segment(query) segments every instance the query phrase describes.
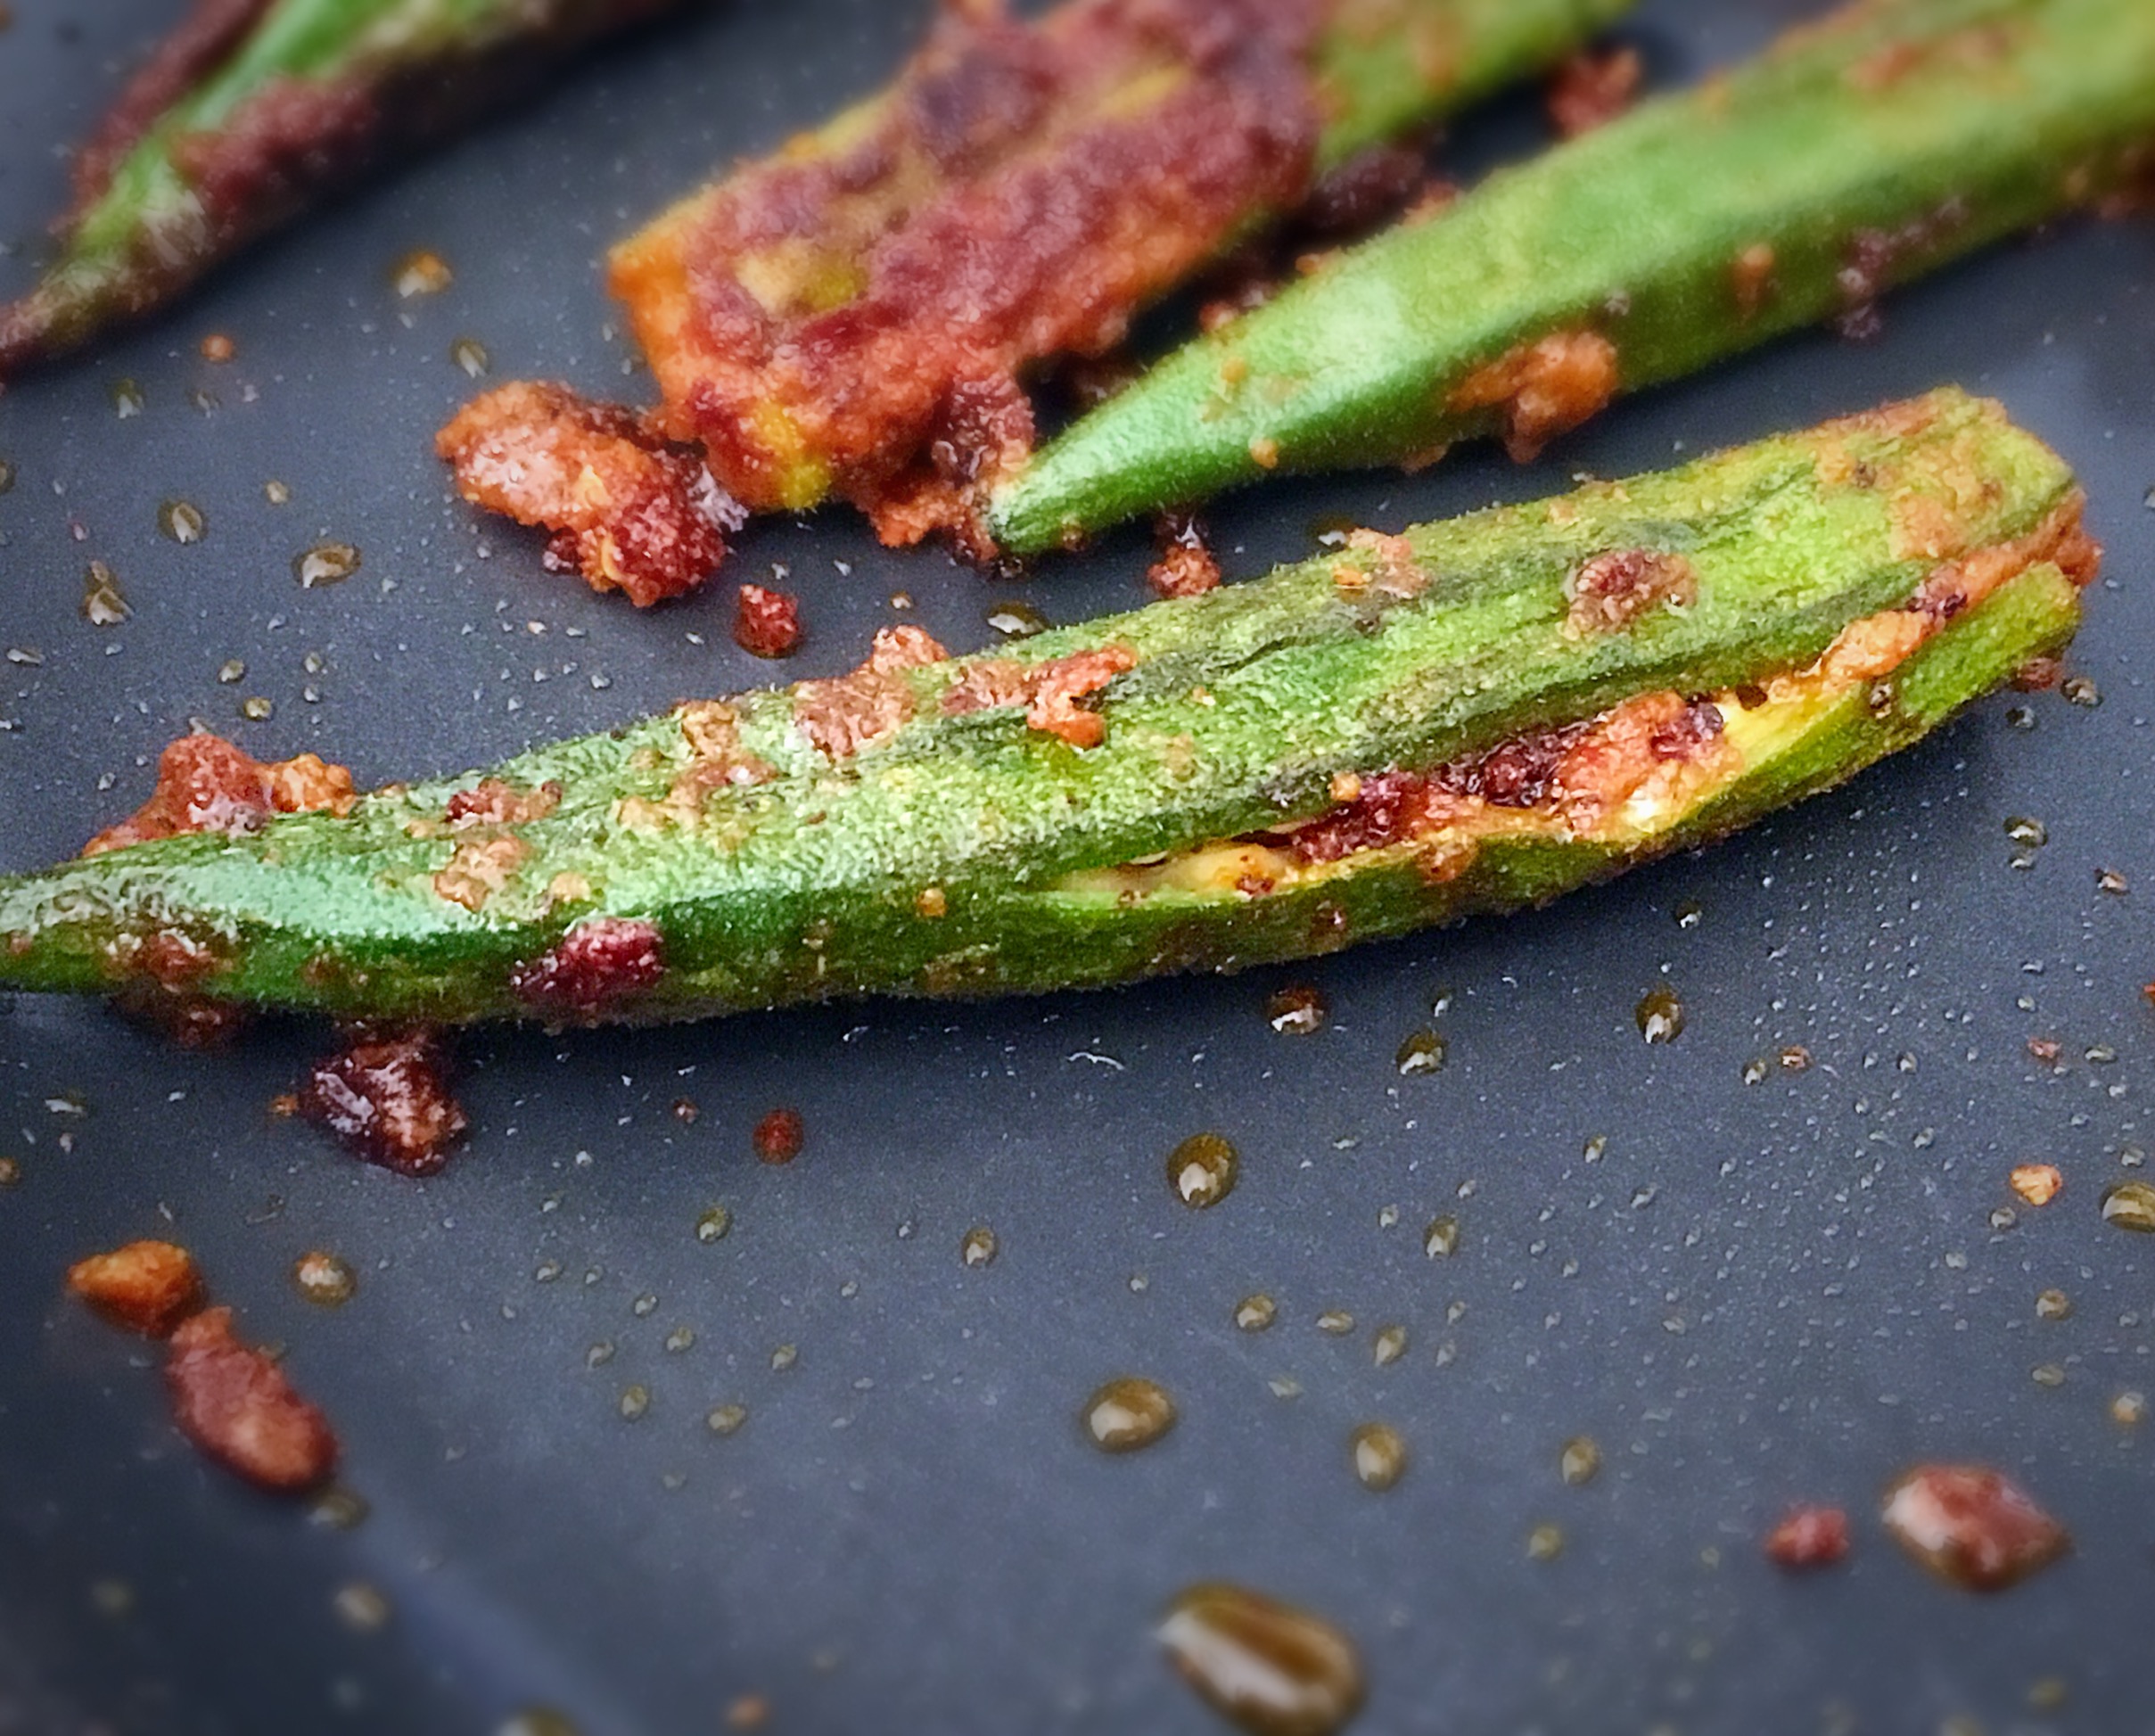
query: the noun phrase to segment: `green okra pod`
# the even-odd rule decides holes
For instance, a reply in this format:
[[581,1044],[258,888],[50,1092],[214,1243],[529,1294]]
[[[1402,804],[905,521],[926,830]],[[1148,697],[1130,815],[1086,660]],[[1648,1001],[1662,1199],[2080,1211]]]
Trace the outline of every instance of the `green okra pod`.
[[1951,391],[1628,482],[1347,544],[1264,580],[1040,636],[998,655],[949,659],[915,629],[888,630],[856,674],[687,707],[614,732],[534,751],[491,772],[350,797],[313,761],[265,769],[208,736],[175,745],[152,805],[85,860],[0,883],[0,987],[93,993],[132,989],[402,1019],[667,1019],[868,992],[964,995],[1043,991],[1285,959],[1538,900],[1741,825],[1919,737],[2029,660],[2063,647],[2096,559],[2066,466],[1992,405]]
[[372,166],[391,151],[448,131],[546,62],[563,58],[605,31],[660,13],[679,0],[202,0],[160,47],[77,160],[75,209],[62,221],[60,253],[29,296],[0,310],[0,379],[29,361],[78,344],[114,320],[137,316],[171,298],[233,251],[319,193]]
[[1429,460],[1460,439],[1497,432],[1523,457],[1627,391],[1681,376],[1785,332],[1836,317],[1863,333],[1888,289],[1999,238],[2128,188],[2155,160],[2155,8],[2122,0],[1871,0],[1794,35],[1763,57],[1494,177],[1445,212],[1352,250],[1264,308],[1185,348],[1060,436],[995,491],[985,529],[1008,552],[1033,553],[1149,510],[1192,504],[1270,473]]

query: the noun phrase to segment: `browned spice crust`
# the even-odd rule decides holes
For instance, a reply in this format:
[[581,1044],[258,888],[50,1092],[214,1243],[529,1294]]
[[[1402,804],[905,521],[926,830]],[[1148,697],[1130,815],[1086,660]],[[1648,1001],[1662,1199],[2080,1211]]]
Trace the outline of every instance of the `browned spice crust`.
[[1038,363],[1113,350],[1136,311],[1216,254],[1253,215],[1295,207],[1310,193],[1320,116],[1307,58],[1328,0],[1088,0],[1032,23],[991,4],[948,9],[887,103],[842,147],[777,159],[687,202],[616,251],[612,276],[661,386],[664,431],[701,443],[718,478],[752,508],[777,511],[835,492],[869,511],[886,541],[907,543],[936,528],[966,530],[979,494],[1031,448],[1032,411],[1016,383]]
[[164,1337],[202,1304],[203,1286],[193,1260],[185,1248],[159,1240],[138,1240],[111,1252],[89,1256],[69,1268],[67,1288],[110,1322],[151,1337]]
[[202,1451],[256,1485],[275,1492],[300,1493],[322,1484],[334,1468],[340,1447],[324,1413],[293,1390],[276,1362],[259,1349],[243,1344],[231,1330],[231,1309],[217,1306],[193,1315],[174,1331],[166,1376],[178,1427]]
[[549,951],[514,972],[511,986],[521,1000],[537,1011],[556,1017],[595,1017],[656,985],[665,974],[664,946],[659,929],[645,920],[603,917],[591,918],[572,929]]
[[1588,560],[1572,574],[1566,587],[1571,601],[1565,629],[1568,637],[1580,638],[1624,629],[1645,614],[1660,608],[1690,606],[1698,597],[1698,574],[1689,561],[1681,555],[1644,549],[1612,551]]
[[311,1067],[296,1098],[299,1112],[335,1133],[350,1151],[365,1161],[407,1176],[423,1177],[439,1172],[468,1123],[464,1112],[449,1093],[445,1081],[446,1056],[437,1035],[420,1032],[358,1041]]
[[273,814],[307,812],[348,813],[357,797],[350,772],[343,767],[328,764],[310,753],[283,762],[261,763],[234,745],[212,735],[193,735],[171,743],[160,756],[158,781],[151,797],[132,817],[98,835],[81,852],[86,857],[139,843],[201,832],[243,835],[259,829]]
[[1452,393],[1448,407],[1455,415],[1495,410],[1508,453],[1517,463],[1533,462],[1550,441],[1595,416],[1613,400],[1623,384],[1617,349],[1605,337],[1590,330],[1554,333],[1511,350],[1475,372]]
[[845,759],[896,734],[915,715],[916,699],[904,671],[943,661],[949,654],[931,635],[914,626],[879,629],[868,660],[848,676],[800,684],[794,690],[795,720],[807,740],[835,761]]
[[668,443],[631,411],[584,399],[564,386],[523,383],[501,387],[468,404],[437,436],[437,451],[451,466],[464,498],[555,532],[545,556],[550,570],[580,572],[597,590],[620,589],[639,608],[686,594],[699,586],[724,558],[726,535],[742,523],[742,513],[692,454]]
[[1028,728],[1052,736],[1082,751],[1096,747],[1105,740],[1106,722],[1098,712],[1081,707],[1076,702],[1098,693],[1117,676],[1136,666],[1139,658],[1131,646],[1115,645],[1031,665],[1000,658],[975,662],[945,693],[942,705],[945,714],[954,716],[1002,707],[1024,707]]

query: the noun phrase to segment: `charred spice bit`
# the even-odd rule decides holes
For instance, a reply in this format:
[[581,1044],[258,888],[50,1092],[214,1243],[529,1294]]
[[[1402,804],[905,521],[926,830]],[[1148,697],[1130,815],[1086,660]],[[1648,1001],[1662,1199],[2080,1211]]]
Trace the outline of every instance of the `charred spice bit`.
[[2064,1185],[2062,1174],[2056,1166],[2047,1164],[2030,1163],[2015,1166],[2009,1173],[2009,1182],[2013,1191],[2029,1205],[2041,1207],[2055,1198]]
[[68,1289],[111,1323],[152,1337],[168,1337],[185,1317],[201,1308],[204,1289],[193,1259],[185,1249],[164,1241],[143,1240],[82,1260],[70,1268],[67,1278]]
[[438,1035],[419,1032],[395,1036],[364,1039],[311,1067],[297,1095],[300,1113],[334,1132],[349,1149],[366,1162],[413,1178],[434,1174],[446,1164],[450,1148],[466,1129],[467,1117],[448,1091],[444,1079],[446,1058]]
[[338,1442],[321,1411],[293,1391],[277,1364],[262,1351],[243,1344],[231,1332],[231,1309],[217,1306],[190,1318],[174,1332],[166,1373],[179,1428],[206,1453],[258,1486],[275,1491],[302,1493],[321,1484],[334,1468]]
[[782,659],[796,651],[802,640],[798,598],[792,594],[752,584],[739,586],[733,636],[739,647],[761,659]]
[[769,1112],[756,1123],[751,1140],[757,1158],[765,1164],[782,1165],[790,1164],[799,1156],[804,1146],[804,1121],[797,1109],[781,1107]]
[[1215,1712],[1249,1736],[1331,1736],[1347,1724],[1361,1707],[1364,1694],[1362,1666],[1353,1644],[1341,1630],[1305,1611],[1233,1584],[1207,1584],[1192,1586],[1175,1598],[1156,1636],[1176,1671]]
[[1790,1571],[1809,1570],[1834,1565],[1847,1557],[1852,1544],[1847,1514],[1838,1507],[1806,1505],[1791,1509],[1767,1535],[1763,1545],[1765,1554],[1775,1565]]
[[2059,1559],[2070,1549],[2070,1538],[2063,1527],[2001,1472],[1984,1467],[1926,1465],[1906,1473],[1888,1492],[1882,1516],[1888,1530],[1913,1559],[1947,1583],[1975,1592],[2004,1590]]

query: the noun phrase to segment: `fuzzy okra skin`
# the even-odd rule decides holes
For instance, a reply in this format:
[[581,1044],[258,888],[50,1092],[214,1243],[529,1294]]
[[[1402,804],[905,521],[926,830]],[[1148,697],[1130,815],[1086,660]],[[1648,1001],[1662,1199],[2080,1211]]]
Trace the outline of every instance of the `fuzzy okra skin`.
[[[986,530],[1010,554],[1033,554],[1150,510],[1192,504],[1270,473],[1424,461],[1461,439],[1507,431],[1521,448],[1594,414],[1612,394],[1679,377],[1793,329],[1867,309],[1877,296],[1956,257],[2110,193],[2148,168],[2155,139],[2155,7],[2124,0],[1871,0],[1793,36],[1762,57],[1496,177],[1444,213],[1355,248],[1261,309],[1181,350],[1045,448],[991,500]],[[1569,378],[1560,352],[1537,369],[1534,346],[1574,342]],[[1537,408],[1521,390],[1551,396]]]
[[138,316],[171,297],[315,193],[371,164],[386,148],[446,131],[547,61],[557,61],[605,32],[656,14],[681,0],[207,0],[160,49],[89,149],[91,181],[62,227],[61,251],[29,295],[0,309],[0,379],[30,360],[76,346],[114,321]]
[[[2049,559],[2046,527],[2077,523],[2077,495],[2065,465],[1990,404],[1953,391],[1715,457],[1680,470],[1365,541],[1258,581],[1038,637],[1004,656],[936,662],[894,675],[912,715],[855,753],[835,758],[804,735],[802,719],[828,710],[833,683],[763,692],[531,753],[492,774],[513,792],[559,786],[549,812],[519,824],[449,825],[470,777],[374,793],[349,814],[277,817],[250,835],[170,837],[0,883],[0,988],[92,993],[127,987],[150,942],[180,938],[191,994],[353,1015],[456,1022],[498,1017],[669,1019],[869,992],[967,995],[1050,990],[1292,957],[1548,897],[1666,850],[1726,831],[1903,746],[2073,632],[2077,592]],[[1789,682],[1763,707],[1727,702],[1735,756],[1664,804],[1579,829],[1554,815],[1346,854],[1254,896],[1231,872],[1237,843],[1336,811],[1345,779],[1443,765],[1539,729],[1594,718],[1638,695],[1750,694],[1813,663],[1854,624],[1904,607],[1935,572],[1987,556],[2010,570],[1972,608],[1934,611],[1939,624],[1888,676]],[[1009,705],[952,715],[942,699],[983,670],[1053,667],[1111,646],[1127,666],[1098,695],[1105,742],[1085,750],[1037,729]],[[1596,557],[1645,552],[1685,562],[1696,597],[1611,630],[1578,633],[1568,592]],[[652,971],[625,994],[562,1008],[531,997],[531,967],[628,923],[649,939]],[[444,895],[438,876],[493,843],[506,846],[496,889],[474,909]],[[713,751],[765,777],[746,786],[696,775]]]

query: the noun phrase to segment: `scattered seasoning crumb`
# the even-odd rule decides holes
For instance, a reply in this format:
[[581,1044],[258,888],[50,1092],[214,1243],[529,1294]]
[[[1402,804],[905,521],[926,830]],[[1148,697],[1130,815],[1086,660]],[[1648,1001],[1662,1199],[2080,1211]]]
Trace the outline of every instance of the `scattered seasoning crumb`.
[[2031,1037],[2027,1041],[2026,1047],[2028,1054],[2034,1058],[2046,1065],[2054,1065],[2060,1060],[2063,1051],[2063,1043],[2056,1039],[2043,1037]]
[[1642,86],[1646,67],[1638,49],[1624,45],[1600,52],[1583,51],[1569,57],[1560,65],[1547,91],[1546,103],[1549,116],[1559,136],[1567,140],[1579,137],[1619,118],[1633,105]]
[[2071,1548],[2069,1535],[2028,1494],[1998,1471],[1985,1467],[1927,1465],[1909,1472],[1889,1490],[1882,1516],[1888,1530],[1912,1556],[1942,1579],[1968,1590],[1988,1592],[2005,1589],[2055,1560]]
[[2028,1205],[2038,1207],[2045,1205],[2055,1198],[2064,1185],[2062,1174],[2055,1165],[2040,1163],[2030,1163],[2015,1166],[2010,1172],[2009,1182],[2013,1191]]
[[739,587],[733,636],[739,647],[761,659],[779,659],[791,655],[802,641],[798,598],[790,593],[745,583]]
[[798,1157],[804,1147],[804,1122],[799,1110],[777,1107],[763,1116],[756,1125],[751,1137],[757,1158],[767,1164],[780,1165],[790,1164]]
[[1801,1073],[1808,1070],[1812,1065],[1812,1056],[1807,1049],[1798,1045],[1789,1045],[1777,1050],[1775,1059],[1781,1070],[1789,1073]]
[[237,355],[237,345],[228,334],[215,333],[205,336],[200,341],[199,352],[204,360],[216,365],[230,364]]
[[20,1161],[12,1156],[0,1156],[0,1188],[12,1188],[21,1182],[22,1172]]
[[701,1112],[699,1107],[693,1098],[683,1097],[674,1100],[670,1107],[670,1112],[676,1120],[685,1125],[694,1125],[700,1118]]
[[1792,1508],[1767,1536],[1763,1544],[1765,1554],[1775,1565],[1790,1571],[1811,1570],[1832,1565],[1846,1558],[1852,1543],[1846,1511],[1837,1507],[1808,1505]]
[[231,1309],[214,1306],[185,1321],[173,1334],[166,1376],[180,1430],[212,1458],[259,1487],[292,1493],[314,1488],[325,1480],[337,1460],[337,1441],[323,1414],[292,1389],[277,1363],[261,1350],[242,1343],[231,1330]]
[[2121,896],[2129,893],[2129,884],[2126,876],[2114,869],[2103,868],[2096,873],[2096,884],[2099,892],[2111,895]]
[[111,1252],[91,1256],[71,1265],[67,1275],[68,1289],[110,1322],[152,1337],[168,1337],[185,1318],[202,1305],[203,1286],[193,1258],[186,1249],[165,1241],[138,1240]]
[[266,500],[274,506],[289,504],[293,495],[289,485],[281,481],[273,479],[264,482],[263,490]]

